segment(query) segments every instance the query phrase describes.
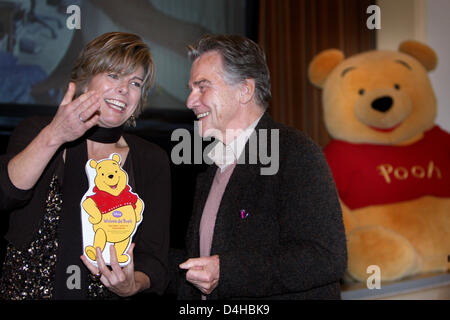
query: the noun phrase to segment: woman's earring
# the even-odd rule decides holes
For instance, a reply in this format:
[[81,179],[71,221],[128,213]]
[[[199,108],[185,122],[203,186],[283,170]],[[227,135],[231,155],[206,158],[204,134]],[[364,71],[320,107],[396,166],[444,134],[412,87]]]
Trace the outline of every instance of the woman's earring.
[[129,122],[130,126],[135,127],[136,127],[136,117],[133,115],[131,115],[129,119]]

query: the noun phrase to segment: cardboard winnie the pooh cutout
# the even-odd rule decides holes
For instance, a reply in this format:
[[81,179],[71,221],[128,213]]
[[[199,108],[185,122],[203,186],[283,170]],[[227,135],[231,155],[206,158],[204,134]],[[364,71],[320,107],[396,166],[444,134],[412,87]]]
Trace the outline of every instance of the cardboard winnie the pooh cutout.
[[114,245],[116,252],[117,260],[121,266],[127,265],[130,261],[130,257],[126,253],[131,244],[131,240],[139,225],[142,221],[142,215],[144,208],[144,204],[137,194],[133,193],[128,183],[128,175],[120,166],[121,157],[117,154],[112,154],[109,158],[98,161],[92,160],[88,160],[85,167],[89,182],[90,187],[82,199],[81,204],[84,255],[89,258],[92,263],[96,264],[96,248],[99,247],[106,264],[110,264],[109,246]]
[[401,44],[398,51],[369,51],[345,59],[341,51],[333,49],[323,51],[314,58],[309,67],[309,77],[312,83],[323,90],[322,96],[325,124],[333,140],[324,148],[340,196],[348,246],[348,274],[356,280],[364,281],[368,278],[367,268],[372,265],[380,266],[381,280],[397,280],[414,274],[449,270],[448,256],[450,252],[450,135],[434,124],[437,111],[436,99],[427,73],[437,66],[437,56],[430,47],[415,41],[406,41]]

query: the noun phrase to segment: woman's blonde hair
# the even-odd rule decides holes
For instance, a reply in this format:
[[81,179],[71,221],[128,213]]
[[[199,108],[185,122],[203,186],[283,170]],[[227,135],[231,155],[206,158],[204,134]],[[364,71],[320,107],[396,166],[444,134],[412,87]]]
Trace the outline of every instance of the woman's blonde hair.
[[152,57],[148,47],[139,36],[131,33],[119,32],[110,32],[101,35],[88,43],[83,49],[77,59],[71,73],[71,81],[75,83],[77,87],[77,93],[84,89],[95,75],[106,72],[111,72],[124,75],[128,75],[135,71],[140,67],[143,67],[144,75],[140,99],[134,115],[136,117],[142,112],[150,89],[154,82],[155,69]]

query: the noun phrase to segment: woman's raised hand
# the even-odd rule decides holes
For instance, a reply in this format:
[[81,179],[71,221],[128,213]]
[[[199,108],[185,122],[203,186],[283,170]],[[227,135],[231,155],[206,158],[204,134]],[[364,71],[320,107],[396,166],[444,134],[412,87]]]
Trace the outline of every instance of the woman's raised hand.
[[48,163],[60,146],[66,142],[72,141],[80,137],[90,128],[99,122],[100,96],[94,92],[88,92],[73,100],[76,87],[74,83],[70,83],[67,91],[61,103],[55,116],[52,120],[49,125],[42,129],[36,137],[20,152],[9,161],[8,166],[8,173],[11,181],[18,189],[27,190],[33,187],[41,175]]
[[54,143],[58,145],[75,140],[83,135],[88,130],[92,127],[97,124],[100,116],[99,112],[100,106],[100,96],[94,91],[89,91],[74,99],[76,88],[75,83],[71,82],[69,86],[54,118],[48,127],[52,133]]

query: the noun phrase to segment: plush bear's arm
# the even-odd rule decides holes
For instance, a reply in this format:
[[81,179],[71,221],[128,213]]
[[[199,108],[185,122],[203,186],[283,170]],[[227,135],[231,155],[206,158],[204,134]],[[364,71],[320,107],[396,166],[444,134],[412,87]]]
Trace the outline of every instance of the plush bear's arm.
[[342,200],[343,199],[339,199],[342,211],[344,225],[346,233],[347,234],[358,226],[358,222],[357,219],[353,213],[345,204]]
[[82,205],[85,211],[90,215],[89,222],[93,224],[94,225],[100,222],[101,220],[101,216],[102,216],[100,211],[97,207],[94,201],[90,198],[89,198],[85,200]]
[[447,257],[450,251],[450,243],[447,238],[450,233],[449,215],[450,209],[450,198],[445,198],[429,196],[425,196],[416,199],[383,205],[374,205],[352,210],[351,214],[358,222],[358,226],[347,237],[350,261],[349,270],[353,277],[361,281],[367,278],[366,269],[368,265],[379,265],[382,270],[382,280],[396,280],[419,271],[424,272],[447,271],[449,266]]

